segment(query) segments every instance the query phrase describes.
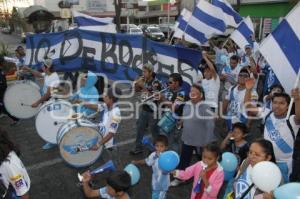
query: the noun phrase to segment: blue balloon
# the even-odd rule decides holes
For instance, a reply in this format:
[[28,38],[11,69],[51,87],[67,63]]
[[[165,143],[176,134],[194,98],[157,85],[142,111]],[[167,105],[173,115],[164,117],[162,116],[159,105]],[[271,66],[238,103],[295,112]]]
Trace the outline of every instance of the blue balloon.
[[173,171],[178,165],[179,163],[179,155],[174,151],[166,151],[161,154],[160,154],[158,162],[159,168],[164,171],[167,172]]
[[300,183],[289,183],[281,186],[274,190],[273,194],[276,199],[296,199],[300,198]]
[[225,171],[224,169],[224,180],[228,182],[229,181],[232,179],[233,179],[234,176],[236,171]]
[[123,169],[130,175],[131,179],[131,185],[135,185],[137,182],[138,184],[138,182],[140,178],[140,172],[138,168],[133,164],[129,164]]
[[232,153],[228,152],[226,152],[222,154],[222,159],[221,163],[220,163],[224,170],[225,171],[235,171],[238,165],[238,160],[236,156]]

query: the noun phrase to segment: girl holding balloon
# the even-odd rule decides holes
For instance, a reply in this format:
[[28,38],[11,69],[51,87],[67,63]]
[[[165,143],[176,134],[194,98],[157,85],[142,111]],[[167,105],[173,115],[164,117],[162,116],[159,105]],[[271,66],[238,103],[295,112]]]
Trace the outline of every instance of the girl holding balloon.
[[[233,192],[228,194],[226,198],[229,199],[233,198],[238,199],[267,199],[272,198],[272,194],[265,192],[254,185],[252,173],[254,166],[259,163],[265,161],[276,163],[272,143],[267,140],[261,139],[253,142],[250,146],[248,156],[241,165],[236,178],[235,179],[233,185]],[[266,178],[261,177],[260,181],[265,181],[265,186],[268,186],[268,184],[272,184],[272,182]]]
[[189,167],[184,170],[176,170],[172,172],[173,176],[182,180],[187,180],[194,176],[193,189],[191,195],[191,199],[217,199],[219,191],[223,183],[224,179],[224,174],[223,169],[218,162],[220,152],[220,148],[214,142],[205,146],[202,155],[202,161],[198,161],[198,162]]

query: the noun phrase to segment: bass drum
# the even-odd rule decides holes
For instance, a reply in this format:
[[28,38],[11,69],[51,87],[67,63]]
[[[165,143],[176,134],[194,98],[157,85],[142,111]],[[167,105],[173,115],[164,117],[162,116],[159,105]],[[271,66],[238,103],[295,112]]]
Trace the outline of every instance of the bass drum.
[[4,105],[9,114],[18,118],[22,119],[26,119],[30,118],[34,116],[38,113],[39,109],[39,107],[35,108],[32,108],[31,105],[32,104],[41,98],[40,89],[40,88],[37,84],[32,81],[26,80],[22,80],[24,81],[17,81],[6,89],[4,96]]
[[98,150],[93,150],[92,147],[102,140],[102,135],[98,131],[97,127],[98,126],[87,120],[77,120],[75,121],[71,121],[61,126],[57,134],[57,142],[59,146],[59,150],[62,158],[66,163],[72,166],[77,168],[84,167],[88,166],[96,162],[96,161],[101,155],[103,147],[98,148]]
[[68,122],[68,119],[72,118],[71,117],[73,112],[72,108],[72,104],[67,101],[61,100],[55,100],[55,99],[49,101],[42,106],[39,111],[36,117],[35,124],[36,130],[40,137],[47,142],[54,144],[58,144],[56,139],[59,128],[64,124]]

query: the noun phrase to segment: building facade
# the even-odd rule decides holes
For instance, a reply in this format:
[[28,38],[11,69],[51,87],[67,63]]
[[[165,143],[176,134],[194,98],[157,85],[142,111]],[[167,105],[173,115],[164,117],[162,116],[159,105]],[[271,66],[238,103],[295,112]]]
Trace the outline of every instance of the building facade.
[[[113,4],[112,3],[113,0],[64,0],[73,4],[72,9],[89,14],[89,15],[101,17],[114,17],[115,15],[115,9]],[[34,0],[34,4],[42,6],[46,8],[51,12],[57,17],[59,17],[61,9],[57,6],[61,0]]]
[[[241,3],[240,9],[239,11],[242,16],[250,16],[254,24],[256,37],[260,40],[264,38],[265,37],[274,30],[282,19],[284,17],[285,17],[292,8],[294,6],[294,2],[291,0],[241,0],[242,5]],[[231,0],[232,5],[236,5],[236,0]]]

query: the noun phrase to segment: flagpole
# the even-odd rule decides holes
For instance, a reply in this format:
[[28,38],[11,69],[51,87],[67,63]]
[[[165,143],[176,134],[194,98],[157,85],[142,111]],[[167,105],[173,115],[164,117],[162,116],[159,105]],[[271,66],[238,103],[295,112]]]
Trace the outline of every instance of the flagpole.
[[183,32],[182,39],[184,37],[186,29],[187,29],[188,25],[188,22]]
[[[290,116],[294,101],[294,98],[292,98],[289,105],[288,110],[286,117],[286,120],[288,120]],[[294,88],[297,88],[299,83],[300,75],[300,68],[299,68],[296,80],[294,86]]]
[[[182,37],[183,37],[188,26],[188,24],[187,24],[183,32]],[[175,33],[175,32],[174,30],[174,34],[173,34],[169,44],[170,45]],[[182,38],[181,37],[181,39],[182,39]]]
[[171,45],[174,35],[175,31],[174,32],[170,40],[169,45]]

